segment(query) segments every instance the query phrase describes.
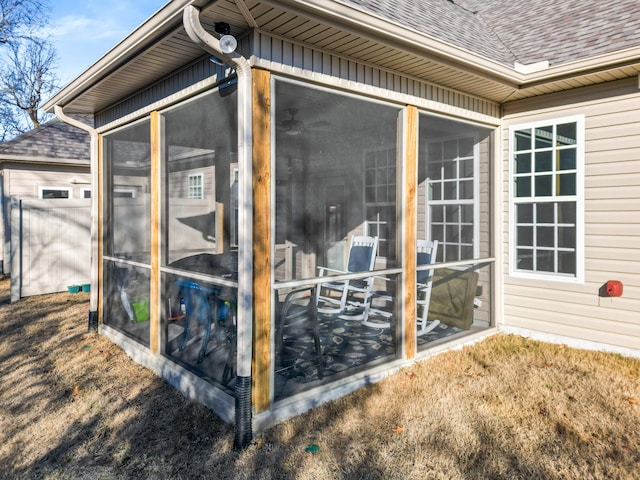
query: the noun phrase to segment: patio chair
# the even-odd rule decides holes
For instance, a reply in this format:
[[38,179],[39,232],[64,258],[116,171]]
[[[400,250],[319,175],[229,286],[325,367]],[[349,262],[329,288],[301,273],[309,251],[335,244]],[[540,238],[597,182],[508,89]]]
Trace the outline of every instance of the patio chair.
[[[322,347],[321,347],[318,317],[316,307],[316,286],[292,290],[287,294],[284,300],[280,305],[276,317],[276,327],[275,344],[277,363],[277,371],[281,372],[294,365],[297,360],[306,359],[309,353],[305,347],[305,338],[309,338],[313,341],[314,349],[311,362],[317,366],[317,374],[319,379],[323,379],[321,364]],[[285,349],[290,352],[287,360]]]
[[[317,289],[317,294],[318,313],[339,315],[343,318],[358,320],[366,320],[369,312],[373,290],[374,277],[370,276],[363,279],[339,281],[328,281],[319,285]],[[346,271],[341,271],[325,267],[319,267],[321,277],[328,273],[340,274],[373,271],[378,247],[378,237],[362,236],[352,236],[350,244]]]
[[[433,275],[433,270],[417,271],[417,317],[416,321],[417,325],[417,335],[421,336],[431,331],[440,324],[439,320],[428,321],[428,313],[431,294]],[[438,245],[438,241],[417,240],[417,266],[429,265],[435,263]]]
[[195,320],[204,326],[204,333],[197,359],[197,363],[201,363],[205,359],[207,347],[211,336],[211,330],[215,320],[215,326],[219,327],[217,322],[226,321],[228,316],[231,315],[231,308],[228,302],[221,301],[219,298],[219,291],[215,288],[208,288],[201,285],[194,281],[183,279],[178,279],[177,284],[180,291],[180,295],[185,304],[184,328],[182,340],[178,349],[181,351],[187,346],[187,342],[190,332],[190,327],[191,320]]

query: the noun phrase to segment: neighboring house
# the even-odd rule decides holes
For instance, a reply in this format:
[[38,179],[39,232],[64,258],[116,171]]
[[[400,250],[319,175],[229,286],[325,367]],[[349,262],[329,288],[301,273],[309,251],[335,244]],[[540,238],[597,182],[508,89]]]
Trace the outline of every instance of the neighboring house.
[[[211,3],[172,0],[45,105],[64,119],[66,114],[94,114],[97,140],[91,154],[99,179],[96,259],[92,305],[103,333],[189,396],[205,403],[236,426],[236,444],[245,445],[254,432],[374,381],[414,361],[501,331],[631,355],[640,355],[640,226],[640,4],[634,0],[603,4],[587,1],[459,0],[369,1],[347,0],[223,0]],[[323,303],[326,265],[342,271],[332,282],[357,288],[338,308]],[[350,244],[359,236],[375,237],[374,275],[364,261],[369,247]],[[424,241],[438,242],[434,259],[416,249]],[[416,317],[427,318],[428,329],[416,330]]]
[[[0,144],[0,240],[0,273],[10,274],[11,242],[11,196],[21,200],[44,199],[72,199],[91,198],[90,171],[90,151],[88,134],[57,119],[53,119],[9,141]],[[77,117],[92,126],[92,116]]]

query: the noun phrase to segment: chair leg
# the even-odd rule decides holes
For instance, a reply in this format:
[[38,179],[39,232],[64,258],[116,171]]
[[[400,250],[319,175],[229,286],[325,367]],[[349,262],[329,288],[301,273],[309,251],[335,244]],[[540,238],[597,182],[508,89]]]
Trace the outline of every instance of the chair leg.
[[433,320],[430,322],[425,322],[425,323],[422,327],[418,329],[417,336],[421,336],[431,331],[440,324],[440,320]]
[[197,363],[201,363],[204,359],[206,355],[207,344],[208,344],[211,334],[212,323],[209,318],[205,326],[205,332],[203,338],[201,347],[198,356]]
[[320,339],[319,325],[316,316],[313,320],[312,331],[314,339],[316,356],[318,365],[318,377],[321,381],[323,379],[322,366],[323,366],[322,357],[322,349]]
[[189,331],[189,317],[187,314],[184,318],[183,335],[181,343],[179,347],[179,351],[183,351],[186,345],[188,337]]
[[226,386],[233,378],[235,360],[237,348],[236,339],[234,335],[231,340],[230,350],[228,354],[222,376],[222,385]]

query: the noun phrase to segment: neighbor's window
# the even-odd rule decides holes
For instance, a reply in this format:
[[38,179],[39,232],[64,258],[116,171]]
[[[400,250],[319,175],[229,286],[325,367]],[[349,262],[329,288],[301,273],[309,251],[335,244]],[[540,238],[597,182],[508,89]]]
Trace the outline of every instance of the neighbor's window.
[[136,190],[134,189],[121,189],[115,188],[114,190],[113,188],[112,196],[115,198],[135,198],[136,196]]
[[71,189],[62,187],[39,187],[39,199],[67,199],[71,198]]
[[511,273],[543,275],[559,278],[570,278],[581,280],[583,275],[582,245],[583,241],[583,224],[582,220],[583,200],[584,117],[574,117],[553,121],[510,127],[511,226]]
[[202,172],[197,174],[192,174],[188,176],[188,199],[204,199],[203,190],[203,176]]
[[91,197],[91,189],[89,188],[82,188],[81,191],[81,198],[88,199],[92,198]]

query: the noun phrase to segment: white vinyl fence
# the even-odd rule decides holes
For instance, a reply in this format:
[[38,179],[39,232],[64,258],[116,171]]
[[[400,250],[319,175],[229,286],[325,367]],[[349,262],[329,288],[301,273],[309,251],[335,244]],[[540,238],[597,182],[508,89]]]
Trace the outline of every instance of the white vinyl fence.
[[90,283],[91,240],[90,235],[90,199],[22,199],[11,196],[11,301],[14,302],[23,297],[34,295],[64,291],[71,285],[81,285]]

